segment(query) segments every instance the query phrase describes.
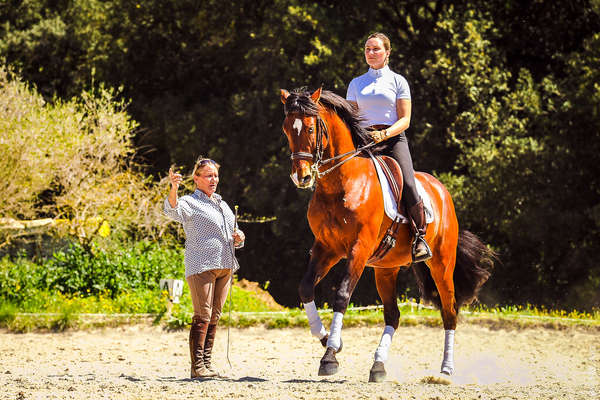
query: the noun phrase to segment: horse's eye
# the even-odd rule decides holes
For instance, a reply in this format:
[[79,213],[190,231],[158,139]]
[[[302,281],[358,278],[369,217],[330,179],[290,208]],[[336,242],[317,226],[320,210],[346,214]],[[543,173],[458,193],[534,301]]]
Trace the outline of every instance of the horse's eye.
[[308,130],[310,134],[312,134],[314,130],[315,129],[311,126]]

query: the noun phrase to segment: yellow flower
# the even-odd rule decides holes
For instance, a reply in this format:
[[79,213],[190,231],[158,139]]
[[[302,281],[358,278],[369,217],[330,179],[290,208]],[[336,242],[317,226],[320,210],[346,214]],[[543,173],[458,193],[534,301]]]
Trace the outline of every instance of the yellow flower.
[[109,236],[110,234],[110,225],[106,222],[108,221],[103,221],[103,222],[98,231],[98,232],[100,236],[105,238]]

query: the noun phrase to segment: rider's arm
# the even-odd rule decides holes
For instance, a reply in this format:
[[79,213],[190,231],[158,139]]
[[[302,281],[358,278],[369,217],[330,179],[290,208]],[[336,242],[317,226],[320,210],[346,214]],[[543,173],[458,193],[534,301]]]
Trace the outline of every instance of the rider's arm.
[[411,108],[412,108],[410,99],[396,99],[396,108],[398,119],[393,125],[386,129],[387,133],[386,137],[392,137],[397,135],[405,131],[409,127],[411,118]]

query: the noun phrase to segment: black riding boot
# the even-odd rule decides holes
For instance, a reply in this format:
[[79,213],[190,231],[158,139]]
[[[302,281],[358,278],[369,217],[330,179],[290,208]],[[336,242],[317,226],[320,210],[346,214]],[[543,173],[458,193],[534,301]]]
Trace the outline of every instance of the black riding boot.
[[415,237],[412,247],[412,254],[413,262],[419,262],[424,261],[432,257],[432,253],[425,239],[426,229],[426,220],[424,207],[422,199],[410,208],[409,212],[414,224],[413,228]]

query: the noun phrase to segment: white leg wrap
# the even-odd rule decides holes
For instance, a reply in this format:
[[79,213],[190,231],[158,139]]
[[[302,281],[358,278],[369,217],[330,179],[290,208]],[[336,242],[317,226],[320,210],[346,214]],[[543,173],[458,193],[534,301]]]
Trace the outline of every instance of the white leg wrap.
[[334,312],[331,325],[330,334],[327,343],[327,347],[332,347],[336,352],[339,348],[341,343],[341,332],[342,326],[343,314],[339,312]]
[[323,325],[319,315],[314,301],[309,302],[311,303],[304,303],[304,307],[308,318],[311,334],[315,336],[319,339],[322,339],[327,333]]
[[395,330],[392,326],[386,325],[383,333],[378,347],[375,352],[374,360],[377,361],[383,362],[387,361],[389,349]]
[[453,352],[454,340],[454,336],[455,330],[445,330],[444,355],[443,361],[442,363],[441,372],[452,376],[454,369],[454,356]]

